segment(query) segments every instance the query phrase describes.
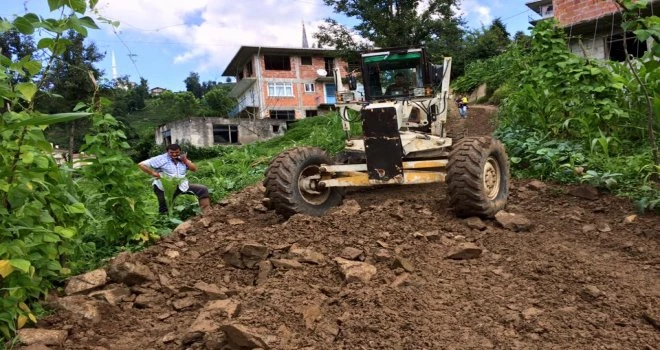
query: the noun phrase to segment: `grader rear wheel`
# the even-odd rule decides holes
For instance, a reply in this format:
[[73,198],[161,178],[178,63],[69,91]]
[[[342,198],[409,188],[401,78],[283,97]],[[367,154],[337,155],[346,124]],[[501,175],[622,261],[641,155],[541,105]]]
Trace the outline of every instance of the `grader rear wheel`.
[[499,141],[490,137],[485,136],[481,137],[468,137],[460,140],[451,151],[448,165],[447,180],[450,200],[450,204],[454,209],[456,215],[460,217],[478,216],[485,217],[492,217],[506,205],[509,187],[509,163],[504,147]]
[[341,190],[337,188],[319,188],[318,183],[321,178],[319,168],[320,164],[332,164],[331,160],[324,151],[318,148],[302,147],[282,152],[271,163],[267,171],[264,183],[266,190],[266,195],[270,200],[270,204],[277,213],[286,217],[299,213],[315,216],[321,216],[329,209],[340,204],[343,198]]

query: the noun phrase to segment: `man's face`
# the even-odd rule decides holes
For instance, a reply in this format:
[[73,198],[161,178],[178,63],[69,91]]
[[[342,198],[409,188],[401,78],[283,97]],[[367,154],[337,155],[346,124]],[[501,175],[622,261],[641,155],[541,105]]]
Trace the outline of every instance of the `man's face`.
[[178,160],[179,157],[181,152],[179,151],[181,150],[168,150],[167,152],[170,157],[175,160]]
[[395,83],[398,85],[403,85],[405,83],[405,79],[404,77],[399,75],[395,77]]

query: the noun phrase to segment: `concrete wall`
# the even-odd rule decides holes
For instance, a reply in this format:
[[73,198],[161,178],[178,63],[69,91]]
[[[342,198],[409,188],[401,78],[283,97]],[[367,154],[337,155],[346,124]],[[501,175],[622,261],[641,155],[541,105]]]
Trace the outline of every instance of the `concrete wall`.
[[611,32],[605,32],[594,35],[594,37],[584,38],[581,40],[582,46],[580,44],[580,40],[572,38],[569,43],[569,47],[571,52],[579,56],[600,59],[608,59],[609,57],[608,52],[607,54],[606,40],[610,33]]
[[[204,147],[214,146],[213,129],[213,124],[228,125],[238,125],[238,143],[245,144],[260,140],[268,139],[277,136],[283,135],[287,128],[286,121],[265,119],[261,120],[247,119],[205,118],[189,118],[191,119],[181,120],[163,125],[158,127],[155,134],[155,141],[158,145],[163,143],[163,134],[169,130],[171,134],[171,139],[172,143],[177,143],[188,142],[195,146]],[[273,131],[274,127],[279,130]]]

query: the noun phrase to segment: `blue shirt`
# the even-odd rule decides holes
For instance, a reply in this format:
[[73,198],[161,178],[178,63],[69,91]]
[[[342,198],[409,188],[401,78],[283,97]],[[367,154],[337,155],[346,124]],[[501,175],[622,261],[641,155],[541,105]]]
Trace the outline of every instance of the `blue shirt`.
[[[182,192],[186,192],[189,188],[189,184],[187,179],[185,179],[185,175],[188,168],[183,162],[179,161],[175,163],[169,155],[168,153],[165,153],[146,160],[141,163],[150,167],[159,173],[167,175],[171,177],[184,179],[179,185],[179,190]],[[156,178],[153,182],[161,191],[163,188],[161,180]]]

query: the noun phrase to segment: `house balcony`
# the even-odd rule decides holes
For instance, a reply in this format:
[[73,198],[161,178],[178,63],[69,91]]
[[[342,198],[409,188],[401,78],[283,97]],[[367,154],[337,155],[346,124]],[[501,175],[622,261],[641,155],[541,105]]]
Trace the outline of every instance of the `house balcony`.
[[237,82],[232,90],[230,91],[229,96],[233,98],[239,98],[254,85],[257,80],[255,77],[247,77],[249,78],[244,78]]

